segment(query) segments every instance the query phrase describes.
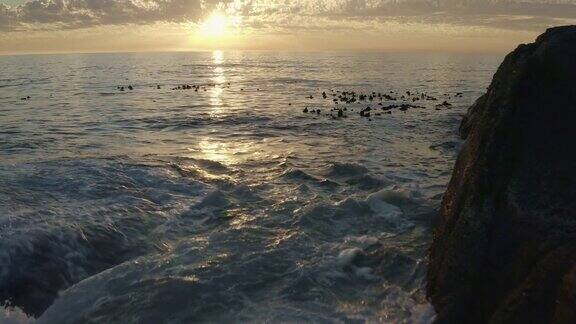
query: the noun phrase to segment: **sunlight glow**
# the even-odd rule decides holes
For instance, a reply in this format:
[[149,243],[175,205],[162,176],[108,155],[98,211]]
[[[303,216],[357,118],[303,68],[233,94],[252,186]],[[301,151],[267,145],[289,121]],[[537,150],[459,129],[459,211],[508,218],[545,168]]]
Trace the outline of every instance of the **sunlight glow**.
[[202,35],[206,37],[215,38],[219,38],[225,36],[227,32],[230,22],[228,18],[224,15],[215,11],[204,23],[201,24],[200,30]]

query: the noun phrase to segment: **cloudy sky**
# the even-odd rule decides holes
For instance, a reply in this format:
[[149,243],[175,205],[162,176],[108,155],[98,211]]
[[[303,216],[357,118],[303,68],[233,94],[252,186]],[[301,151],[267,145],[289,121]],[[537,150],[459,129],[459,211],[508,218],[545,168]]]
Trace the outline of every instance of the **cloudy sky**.
[[530,41],[547,27],[576,23],[576,0],[296,0],[97,0],[0,0],[0,53],[142,51],[224,49],[321,50],[443,51],[482,52],[504,52],[514,47],[517,43]]

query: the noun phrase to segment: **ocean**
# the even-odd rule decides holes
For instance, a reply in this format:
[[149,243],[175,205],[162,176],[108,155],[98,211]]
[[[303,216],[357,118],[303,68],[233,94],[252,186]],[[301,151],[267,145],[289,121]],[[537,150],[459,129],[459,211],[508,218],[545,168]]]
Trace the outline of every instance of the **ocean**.
[[484,92],[503,57],[498,55],[324,52],[298,53],[218,51],[179,53],[90,54],[0,56],[0,298],[5,306],[0,321],[53,323],[116,322],[120,323],[257,322],[428,323],[435,315],[425,296],[426,253],[432,237],[432,227],[459,148],[458,125],[467,108]]

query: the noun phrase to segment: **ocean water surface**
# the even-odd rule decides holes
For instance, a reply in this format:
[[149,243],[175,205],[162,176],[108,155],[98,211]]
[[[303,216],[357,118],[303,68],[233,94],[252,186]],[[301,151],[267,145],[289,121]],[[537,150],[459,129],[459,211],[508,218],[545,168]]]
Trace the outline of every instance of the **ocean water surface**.
[[[6,307],[0,314],[1,321],[53,323],[268,322],[366,322],[427,323],[435,316],[425,297],[426,250],[431,239],[431,229],[460,144],[457,127],[468,106],[485,90],[501,56],[439,54],[217,52],[190,53],[85,54],[0,57],[0,299]],[[333,102],[344,92],[366,93],[374,99]],[[382,110],[386,105],[408,103],[424,108]],[[338,118],[334,107],[346,107],[345,117]],[[360,109],[371,108],[371,117],[360,117]],[[398,100],[380,99],[379,92]],[[422,93],[439,100],[423,100]],[[444,100],[452,105],[436,108]]]

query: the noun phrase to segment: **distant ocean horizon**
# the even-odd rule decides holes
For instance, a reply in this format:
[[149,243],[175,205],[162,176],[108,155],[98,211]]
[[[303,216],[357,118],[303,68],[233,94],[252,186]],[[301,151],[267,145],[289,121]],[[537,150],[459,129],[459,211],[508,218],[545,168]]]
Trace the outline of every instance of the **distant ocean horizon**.
[[483,51],[476,49],[468,51],[464,50],[457,50],[441,49],[437,50],[425,49],[359,49],[347,48],[323,49],[311,49],[307,50],[301,49],[274,49],[270,48],[258,49],[238,48],[190,49],[154,49],[132,50],[104,50],[52,51],[21,50],[8,52],[8,51],[0,52],[0,57],[5,56],[31,56],[54,55],[109,55],[156,54],[181,54],[210,53],[217,52],[255,54],[253,53],[267,54],[291,54],[295,55],[302,54],[318,54],[322,55],[331,54],[341,54],[358,55],[367,54],[390,55],[441,55],[489,57],[503,57],[516,47],[511,45],[510,49],[502,50],[491,50]]
[[231,51],[0,55],[0,284],[6,320],[25,321],[30,317],[52,322],[98,318],[104,321],[196,321],[347,322],[351,321],[428,323],[435,314],[425,298],[426,253],[431,239],[431,230],[461,142],[457,132],[461,118],[473,101],[484,93],[504,54],[395,53],[338,51],[322,52],[250,51]]

